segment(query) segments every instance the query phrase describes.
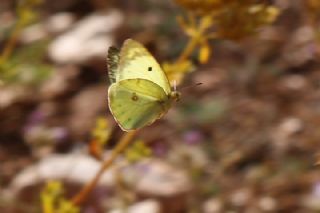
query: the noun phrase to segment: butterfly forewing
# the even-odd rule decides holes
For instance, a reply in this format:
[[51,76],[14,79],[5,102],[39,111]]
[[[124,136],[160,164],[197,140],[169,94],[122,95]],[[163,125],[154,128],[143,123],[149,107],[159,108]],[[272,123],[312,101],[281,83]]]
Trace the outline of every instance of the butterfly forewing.
[[116,81],[118,82],[122,80],[129,79],[135,79],[140,78],[148,80],[156,84],[162,88],[167,95],[169,94],[171,90],[170,85],[166,76],[160,66],[154,58],[148,51],[148,50],[139,43],[131,39],[125,41],[120,53],[120,61],[116,75]]

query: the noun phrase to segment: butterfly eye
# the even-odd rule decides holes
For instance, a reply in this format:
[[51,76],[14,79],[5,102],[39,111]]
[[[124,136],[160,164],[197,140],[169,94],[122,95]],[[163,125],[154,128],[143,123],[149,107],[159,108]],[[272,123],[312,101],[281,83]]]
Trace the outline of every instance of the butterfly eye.
[[148,71],[152,71],[152,67],[148,67]]

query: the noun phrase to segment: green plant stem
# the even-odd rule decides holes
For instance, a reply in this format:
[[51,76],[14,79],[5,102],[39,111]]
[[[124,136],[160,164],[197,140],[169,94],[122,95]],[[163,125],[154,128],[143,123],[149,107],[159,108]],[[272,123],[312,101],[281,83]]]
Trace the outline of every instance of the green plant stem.
[[22,25],[19,21],[14,27],[14,28],[9,39],[5,45],[5,46],[0,56],[0,66],[9,58],[13,51],[16,45],[18,37],[20,33],[22,26]]
[[113,150],[111,156],[105,161],[104,161],[102,166],[93,179],[82,188],[81,191],[72,198],[72,202],[76,205],[81,205],[83,202],[94,188],[97,184],[104,172],[111,166],[114,161],[128,146],[137,133],[137,131],[126,132],[122,137],[120,141]]

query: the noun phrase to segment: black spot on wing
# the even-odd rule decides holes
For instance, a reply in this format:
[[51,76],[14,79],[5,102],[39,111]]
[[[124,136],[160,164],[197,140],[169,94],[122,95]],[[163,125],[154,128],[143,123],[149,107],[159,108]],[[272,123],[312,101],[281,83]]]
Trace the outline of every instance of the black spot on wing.
[[148,67],[148,71],[152,71],[152,67]]
[[138,97],[136,94],[137,93],[132,93],[132,95],[131,100],[134,101],[138,101],[139,98]]

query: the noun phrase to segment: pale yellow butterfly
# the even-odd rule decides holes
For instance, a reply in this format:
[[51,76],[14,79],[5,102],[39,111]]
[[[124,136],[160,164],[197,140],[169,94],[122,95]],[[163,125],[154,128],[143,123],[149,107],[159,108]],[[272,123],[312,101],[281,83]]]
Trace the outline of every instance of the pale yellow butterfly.
[[108,99],[110,111],[121,128],[126,131],[138,129],[151,124],[157,119],[163,116],[169,109],[174,100],[175,101],[179,100],[180,94],[179,92],[171,90],[170,84],[163,70],[154,58],[143,45],[138,42],[128,38],[124,43],[120,51],[113,47],[109,48],[107,60],[109,76],[111,84],[108,91]]

